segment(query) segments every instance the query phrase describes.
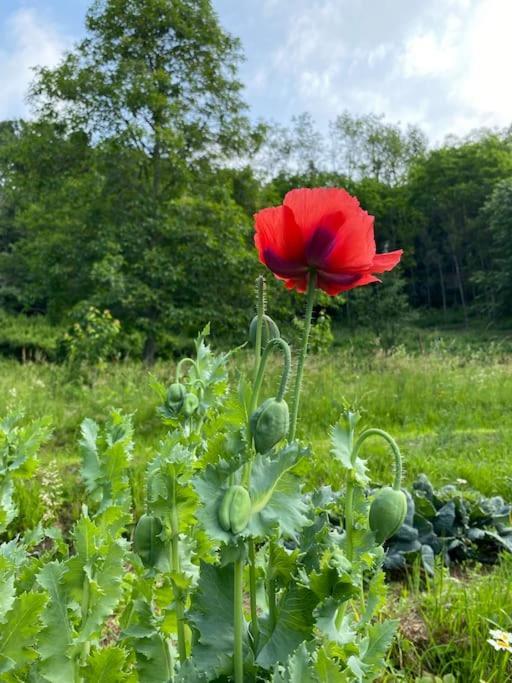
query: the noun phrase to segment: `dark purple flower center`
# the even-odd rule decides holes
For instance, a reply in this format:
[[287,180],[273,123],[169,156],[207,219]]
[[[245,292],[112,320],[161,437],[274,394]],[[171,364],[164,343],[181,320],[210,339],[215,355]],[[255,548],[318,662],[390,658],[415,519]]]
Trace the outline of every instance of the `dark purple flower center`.
[[309,270],[306,264],[288,260],[278,255],[270,248],[265,248],[263,254],[265,263],[270,270],[280,277],[289,278],[294,278],[302,276]]
[[328,259],[334,246],[337,231],[325,226],[319,226],[312,234],[305,248],[306,259],[309,266],[313,266],[320,269],[325,268]]

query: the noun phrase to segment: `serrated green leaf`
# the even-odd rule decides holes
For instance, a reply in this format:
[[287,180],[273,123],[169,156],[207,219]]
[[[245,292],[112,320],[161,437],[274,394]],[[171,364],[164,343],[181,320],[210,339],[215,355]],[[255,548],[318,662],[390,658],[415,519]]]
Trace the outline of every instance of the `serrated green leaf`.
[[356,636],[352,617],[349,615],[344,615],[339,626],[336,623],[340,602],[332,598],[327,598],[315,611],[316,625],[319,630],[327,639],[340,645],[345,645],[354,641]]
[[356,426],[359,420],[359,414],[347,411],[343,413],[338,422],[331,430],[331,453],[341,464],[345,469],[351,473],[355,481],[361,486],[366,486],[369,481],[367,474],[367,469],[365,461],[358,457],[353,458],[354,439]]
[[102,512],[110,506],[119,506],[126,510],[131,507],[131,493],[128,472],[133,446],[133,427],[131,418],[113,410],[102,436],[97,424],[93,420],[85,419],[81,426],[81,439],[79,443],[83,461],[81,472],[86,484],[86,489],[91,500],[96,504],[98,513]]
[[197,506],[197,497],[190,481],[193,470],[194,456],[191,451],[170,437],[160,444],[159,452],[152,462],[148,465],[148,493],[147,498],[148,510],[158,516],[163,520],[170,519],[173,513],[178,521],[179,527],[178,531],[185,531],[195,524],[195,513]]
[[269,633],[265,634],[262,628],[262,646],[256,658],[257,663],[265,669],[270,669],[277,663],[284,663],[302,642],[311,638],[314,623],[313,616],[313,611],[317,601],[313,591],[294,585],[285,593],[279,604],[275,628]]
[[367,635],[360,644],[360,652],[359,656],[353,655],[348,659],[347,664],[349,668],[356,677],[357,681],[372,681],[380,675],[385,662],[385,656],[391,645],[398,623],[396,620],[390,620],[380,623],[374,624],[368,627]]
[[385,603],[386,593],[385,579],[384,572],[378,570],[371,578],[366,596],[366,607],[363,615],[358,625],[360,627],[370,622],[371,619],[380,607],[381,608]]
[[[234,640],[233,618],[234,606],[234,573],[232,564],[222,567],[202,564],[198,588],[193,597],[189,618],[198,633],[197,641],[194,645],[192,651],[192,660],[198,672],[218,675],[229,675],[232,670],[232,659]],[[244,640],[247,638],[245,629]]]
[[86,666],[83,672],[86,676],[86,680],[93,681],[96,683],[126,683],[136,680],[131,676],[126,662],[128,654],[122,647],[116,646],[109,646],[102,649],[97,649],[89,655]]
[[315,670],[318,674],[318,678],[321,683],[348,683],[348,679],[345,672],[340,671],[338,664],[331,659],[323,647],[318,650],[315,666]]
[[297,539],[300,531],[311,522],[307,515],[308,507],[302,496],[300,479],[290,472],[299,459],[309,454],[309,450],[294,444],[287,446],[274,456],[258,454],[252,463],[249,490],[252,503],[252,514],[245,534],[257,537],[268,537],[278,528],[282,536]]
[[48,592],[49,600],[43,613],[43,622],[45,626],[39,637],[38,651],[42,660],[41,671],[46,680],[56,683],[68,683],[74,678],[74,668],[68,653],[73,641],[74,633],[68,615],[68,597],[64,583],[66,574],[68,570],[64,564],[54,561],[44,566],[37,576],[37,583]]
[[0,626],[0,671],[5,672],[23,666],[36,658],[36,654],[33,648],[37,636],[42,627],[40,617],[48,597],[43,593],[24,593],[14,599],[10,610],[5,616],[4,621]]
[[272,683],[321,683],[314,672],[311,656],[303,642],[289,658],[285,666],[279,665],[276,668],[271,679]]

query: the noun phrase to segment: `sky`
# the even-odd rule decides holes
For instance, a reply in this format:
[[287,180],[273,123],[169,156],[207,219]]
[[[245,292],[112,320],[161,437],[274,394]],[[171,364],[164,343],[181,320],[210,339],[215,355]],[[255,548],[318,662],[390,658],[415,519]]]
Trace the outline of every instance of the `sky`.
[[[322,130],[341,112],[383,114],[388,121],[419,125],[433,141],[441,141],[446,134],[464,135],[481,126],[506,126],[512,124],[512,89],[510,81],[510,67],[512,63],[512,0],[212,0],[223,26],[241,39],[246,57],[240,71],[252,117],[287,124],[295,113],[310,112]],[[26,94],[34,65],[56,65],[63,53],[84,36],[84,17],[91,0],[0,0],[0,119],[29,115]]]

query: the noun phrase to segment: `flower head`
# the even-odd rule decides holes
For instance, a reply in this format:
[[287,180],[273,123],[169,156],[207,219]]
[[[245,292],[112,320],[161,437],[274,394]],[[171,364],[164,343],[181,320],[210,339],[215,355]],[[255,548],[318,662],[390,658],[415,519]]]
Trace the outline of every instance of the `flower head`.
[[277,278],[284,280],[286,287],[302,292],[306,291],[309,272],[316,272],[316,286],[332,296],[356,287],[379,281],[373,274],[392,270],[400,260],[402,250],[377,255],[374,237],[374,218],[361,208],[357,199],[343,189],[327,188],[297,189],[287,193],[281,206],[264,209],[255,214],[255,242],[261,262],[269,268]]
[[496,650],[504,650],[512,653],[512,633],[495,629],[497,630],[490,630],[490,635],[493,636],[486,641]]

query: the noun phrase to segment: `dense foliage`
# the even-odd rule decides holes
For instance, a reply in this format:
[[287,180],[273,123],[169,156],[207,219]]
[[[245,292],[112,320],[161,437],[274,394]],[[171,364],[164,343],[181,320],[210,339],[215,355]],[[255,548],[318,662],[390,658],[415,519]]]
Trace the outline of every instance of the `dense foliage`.
[[[451,308],[461,308],[465,319],[474,312],[495,320],[511,315],[508,277],[511,247],[507,229],[511,214],[508,198],[512,161],[509,131],[481,131],[465,139],[450,138],[438,149],[430,149],[420,129],[389,124],[377,115],[354,116],[344,111],[331,122],[328,135],[320,133],[310,115],[295,116],[289,127],[271,124],[251,126],[246,115],[237,69],[241,54],[239,42],[221,28],[210,2],[156,0],[125,3],[118,0],[96,0],[86,16],[86,35],[54,69],[38,68],[30,93],[35,119],[28,121],[4,121],[0,126],[0,304],[11,313],[46,314],[52,323],[68,325],[75,312],[91,305],[110,312],[121,324],[121,349],[151,357],[180,347],[179,337],[191,338],[193,331],[207,319],[215,323],[216,334],[229,335],[242,328],[242,310],[250,303],[253,275],[251,215],[264,205],[278,204],[291,187],[319,185],[345,186],[377,220],[380,252],[404,247],[405,255],[401,276],[390,276],[401,299],[395,318],[408,320],[411,306],[440,308],[446,316]],[[344,315],[351,324],[367,323],[363,307],[341,306],[352,294],[330,304],[332,315]],[[374,287],[360,296],[368,300],[373,326],[389,318]],[[292,295],[280,292],[281,310],[289,312]]]

